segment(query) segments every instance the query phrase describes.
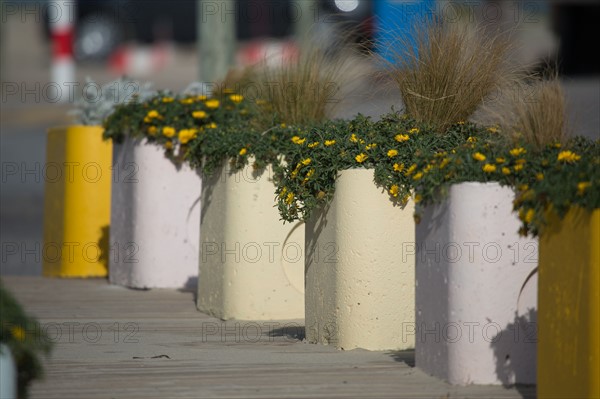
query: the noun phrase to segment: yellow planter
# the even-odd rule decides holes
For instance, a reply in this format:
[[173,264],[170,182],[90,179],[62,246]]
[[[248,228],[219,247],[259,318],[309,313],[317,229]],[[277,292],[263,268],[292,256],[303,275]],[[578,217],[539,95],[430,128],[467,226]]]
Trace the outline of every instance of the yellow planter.
[[539,293],[538,308],[538,398],[600,398],[600,304],[600,209],[590,212],[577,208],[571,210],[561,222],[556,216],[551,217],[549,224],[540,237]]
[[112,142],[102,140],[103,129],[98,126],[68,126],[50,129],[48,133],[46,164],[44,166],[45,190],[44,219],[43,272],[44,276],[67,277],[107,277],[109,240],[111,172],[112,156]]

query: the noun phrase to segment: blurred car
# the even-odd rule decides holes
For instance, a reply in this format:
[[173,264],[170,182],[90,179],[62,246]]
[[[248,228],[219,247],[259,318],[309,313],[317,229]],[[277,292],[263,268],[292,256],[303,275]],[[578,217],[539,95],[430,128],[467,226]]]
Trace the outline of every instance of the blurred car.
[[[196,42],[197,0],[77,0],[76,4],[75,29],[73,43],[74,58],[79,61],[106,60],[118,46],[127,41],[150,43],[158,41],[173,41],[179,43],[191,43]],[[236,11],[226,10],[223,14],[223,18],[235,13],[237,38],[243,40],[261,37],[281,38],[292,34],[294,22],[298,12],[292,1],[282,0],[270,0],[266,1],[254,0],[240,0],[235,2]],[[357,40],[369,41],[371,34],[371,26],[369,22],[372,14],[371,0],[319,0],[313,16],[315,23],[351,24],[358,27]],[[49,35],[49,18],[46,14],[46,31]],[[207,2],[214,6],[217,2]]]

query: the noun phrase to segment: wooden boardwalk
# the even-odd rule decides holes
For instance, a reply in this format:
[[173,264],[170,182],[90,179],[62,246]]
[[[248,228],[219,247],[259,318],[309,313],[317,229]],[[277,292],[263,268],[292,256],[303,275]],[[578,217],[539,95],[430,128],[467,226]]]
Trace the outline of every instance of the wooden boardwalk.
[[362,350],[338,351],[331,347],[302,343],[303,321],[264,322],[220,321],[196,311],[193,294],[171,290],[131,290],[110,285],[104,280],[70,280],[35,277],[3,277],[3,281],[31,313],[38,317],[42,326],[56,343],[52,357],[46,362],[46,380],[34,383],[31,399],[192,398],[535,398],[535,387],[506,388],[495,386],[453,387],[414,368],[414,352],[371,352]]

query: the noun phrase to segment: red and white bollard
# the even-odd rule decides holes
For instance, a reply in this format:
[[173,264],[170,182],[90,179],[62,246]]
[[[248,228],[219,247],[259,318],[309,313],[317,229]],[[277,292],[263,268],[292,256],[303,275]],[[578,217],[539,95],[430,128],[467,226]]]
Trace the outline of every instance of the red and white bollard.
[[52,41],[52,57],[51,79],[57,91],[51,98],[56,98],[58,102],[65,102],[69,100],[68,89],[75,81],[75,66],[73,58],[73,39],[75,16],[76,18],[75,2],[68,0],[59,0],[51,2],[48,8],[50,26]]

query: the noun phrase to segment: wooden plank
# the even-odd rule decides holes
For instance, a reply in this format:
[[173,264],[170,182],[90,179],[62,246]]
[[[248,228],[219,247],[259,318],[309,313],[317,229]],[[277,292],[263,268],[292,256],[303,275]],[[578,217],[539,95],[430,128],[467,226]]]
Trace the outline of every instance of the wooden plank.
[[34,277],[2,277],[5,283],[30,312],[37,316],[56,344],[53,355],[46,363],[46,379],[32,386],[32,399],[101,398],[408,398],[535,398],[535,387],[506,388],[497,386],[478,386],[454,387],[427,375],[413,367],[414,355],[412,351],[394,352],[372,352],[363,350],[339,351],[331,347],[302,343],[303,320],[270,322],[220,321],[196,311],[193,293],[170,290],[140,291],[111,286],[104,280],[71,280]]

